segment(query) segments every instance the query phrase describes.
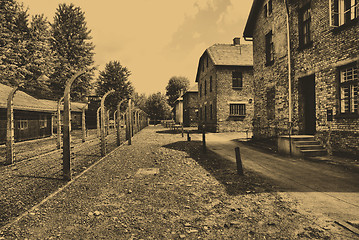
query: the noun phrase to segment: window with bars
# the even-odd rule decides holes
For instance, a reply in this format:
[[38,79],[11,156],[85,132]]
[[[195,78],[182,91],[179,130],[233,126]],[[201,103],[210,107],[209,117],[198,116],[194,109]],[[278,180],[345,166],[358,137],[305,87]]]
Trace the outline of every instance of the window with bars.
[[359,18],[359,0],[329,0],[330,16],[330,25],[333,26],[338,27],[340,26],[348,23],[355,19]]
[[242,88],[243,83],[242,82],[242,72],[237,71],[233,71],[235,72],[232,72],[232,88]]
[[246,114],[246,108],[245,104],[230,104],[230,116],[245,116]]
[[266,57],[266,65],[272,65],[274,62],[274,46],[273,42],[272,31],[270,31],[267,35],[266,33],[265,39]]
[[212,76],[210,76],[209,89],[210,92],[212,92]]
[[340,113],[343,114],[359,114],[358,107],[358,103],[359,99],[358,94],[359,86],[358,68],[355,66],[352,66],[341,69],[339,74],[340,82]]
[[299,41],[300,47],[304,47],[309,45],[311,42],[311,9],[309,4],[306,5],[306,6],[302,8],[299,12]]

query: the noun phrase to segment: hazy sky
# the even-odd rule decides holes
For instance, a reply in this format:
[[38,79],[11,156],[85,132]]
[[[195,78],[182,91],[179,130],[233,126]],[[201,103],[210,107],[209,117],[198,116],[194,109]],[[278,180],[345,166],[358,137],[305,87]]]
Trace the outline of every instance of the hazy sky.
[[160,91],[164,93],[169,79],[173,76],[186,76],[192,85],[194,84],[198,61],[205,49],[215,43],[232,43],[233,37],[241,37],[241,43],[245,43],[242,37],[245,24],[252,4],[252,0],[101,0],[23,0],[24,5],[28,7],[30,15],[43,13],[51,23],[59,3],[73,3],[84,11],[88,27],[91,31],[92,40],[95,45],[95,64],[99,70],[104,70],[105,64],[112,60],[120,61],[121,65],[126,66],[132,73],[130,80],[133,84],[137,92],[149,94]]

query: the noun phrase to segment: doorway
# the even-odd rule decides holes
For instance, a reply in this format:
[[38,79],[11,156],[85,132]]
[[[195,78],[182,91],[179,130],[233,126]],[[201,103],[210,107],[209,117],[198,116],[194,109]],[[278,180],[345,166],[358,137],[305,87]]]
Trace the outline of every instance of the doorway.
[[299,82],[300,86],[301,97],[299,99],[299,105],[303,106],[302,107],[302,117],[303,129],[303,133],[309,135],[314,135],[316,131],[316,111],[315,88],[315,75],[311,75],[301,78]]

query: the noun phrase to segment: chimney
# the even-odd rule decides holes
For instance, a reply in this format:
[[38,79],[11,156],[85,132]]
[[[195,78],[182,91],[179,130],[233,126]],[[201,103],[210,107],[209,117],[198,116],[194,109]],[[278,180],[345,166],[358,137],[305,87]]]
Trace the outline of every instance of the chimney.
[[233,45],[236,46],[240,45],[240,38],[239,37],[235,37],[233,40]]

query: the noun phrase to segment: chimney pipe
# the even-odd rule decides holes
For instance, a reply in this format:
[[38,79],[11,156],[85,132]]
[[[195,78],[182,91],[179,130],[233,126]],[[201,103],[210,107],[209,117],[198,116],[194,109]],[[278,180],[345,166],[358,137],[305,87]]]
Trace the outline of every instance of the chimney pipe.
[[239,37],[235,37],[233,40],[233,45],[235,46],[240,45],[240,38]]

